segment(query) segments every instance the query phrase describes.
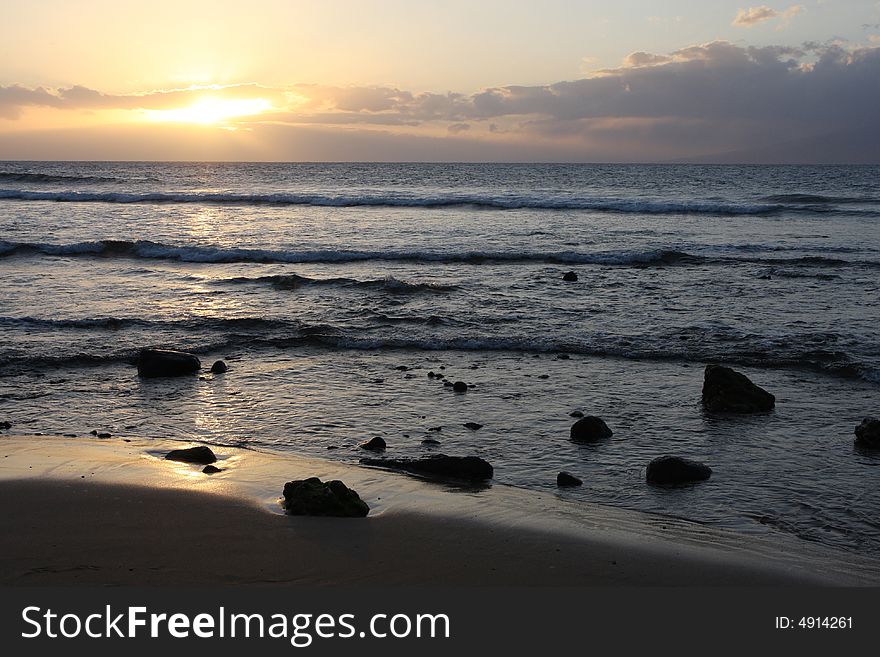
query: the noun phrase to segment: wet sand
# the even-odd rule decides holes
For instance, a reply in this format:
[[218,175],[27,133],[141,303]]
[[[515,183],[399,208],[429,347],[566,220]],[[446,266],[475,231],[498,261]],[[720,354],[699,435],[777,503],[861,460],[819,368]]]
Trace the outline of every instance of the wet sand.
[[[499,486],[481,490],[459,490],[394,473],[311,459],[216,447],[223,473],[208,477],[195,466],[164,461],[160,455],[181,442],[132,442],[42,437],[6,437],[0,440],[0,506],[5,528],[0,535],[0,585],[104,584],[109,585],[218,584],[243,585],[332,584],[589,586],[594,585],[877,585],[880,581],[880,563],[781,536],[772,540],[717,530],[674,519],[561,500],[555,496]],[[283,516],[276,500],[285,481],[312,475],[340,479],[357,490],[372,509],[367,519],[304,518]]]

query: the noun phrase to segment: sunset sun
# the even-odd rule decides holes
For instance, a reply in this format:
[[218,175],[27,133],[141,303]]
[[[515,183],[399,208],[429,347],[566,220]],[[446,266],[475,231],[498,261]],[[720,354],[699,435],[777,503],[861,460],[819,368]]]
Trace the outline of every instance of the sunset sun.
[[271,108],[271,103],[267,100],[262,98],[240,99],[204,98],[188,106],[180,108],[157,110],[144,110],[144,114],[149,121],[180,123],[189,123],[206,125],[218,123],[234,118],[257,115]]

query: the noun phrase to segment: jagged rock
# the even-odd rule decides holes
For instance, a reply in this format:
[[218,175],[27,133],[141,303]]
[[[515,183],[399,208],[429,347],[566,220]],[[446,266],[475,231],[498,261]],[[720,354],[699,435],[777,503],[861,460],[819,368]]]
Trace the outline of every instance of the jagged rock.
[[570,440],[577,443],[592,443],[612,436],[613,432],[601,418],[594,416],[585,416],[577,421],[571,428],[570,433]]
[[206,465],[216,462],[217,458],[210,448],[206,446],[198,446],[189,448],[173,450],[166,455],[164,459],[183,462]]
[[459,393],[463,393],[468,390],[468,386],[465,382],[461,381],[455,381],[452,386],[454,392]]
[[381,451],[385,450],[387,446],[386,442],[382,437],[376,436],[360,444],[359,447],[366,450],[373,451]]
[[475,431],[480,429],[484,426],[483,425],[478,423],[472,422],[468,422],[463,424],[463,426],[471,430]]
[[874,448],[880,448],[880,420],[873,417],[866,417],[855,429],[856,438],[855,442],[859,447]]
[[178,351],[154,349],[142,349],[139,355],[137,365],[139,376],[150,378],[189,375],[201,369],[201,363],[195,355]]
[[283,493],[284,500],[282,504],[288,514],[293,515],[347,517],[366,517],[369,512],[369,507],[359,496],[356,491],[349,488],[342,482],[338,480],[334,480],[324,483],[317,476],[303,480],[288,481],[284,486]]
[[573,487],[582,485],[582,480],[569,473],[565,471],[561,471],[557,476],[557,486],[562,487]]
[[226,363],[222,360],[216,360],[212,365],[210,369],[211,373],[217,374],[224,373],[228,371],[228,367]]
[[662,456],[651,461],[647,467],[646,478],[648,482],[656,484],[667,485],[696,482],[709,479],[712,473],[711,468],[701,463],[685,458],[670,456]]
[[493,478],[493,466],[483,459],[471,456],[466,457],[448,456],[441,453],[427,457],[407,459],[377,459],[371,458],[361,459],[362,464],[398,470],[413,474],[445,479],[452,479],[470,481],[483,481]]
[[203,473],[208,474],[213,474],[217,473],[222,472],[222,469],[212,465],[206,465],[202,470]]
[[702,391],[702,403],[706,411],[724,413],[754,413],[770,411],[775,407],[775,396],[755,384],[744,375],[728,367],[710,364],[706,366]]
[[564,274],[562,280],[566,282],[574,282],[578,281],[578,275],[573,271],[569,271]]

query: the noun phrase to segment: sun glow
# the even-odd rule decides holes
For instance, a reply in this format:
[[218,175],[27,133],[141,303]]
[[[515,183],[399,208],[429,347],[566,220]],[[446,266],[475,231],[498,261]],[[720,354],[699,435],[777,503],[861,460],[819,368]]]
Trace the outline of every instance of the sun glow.
[[219,123],[233,118],[256,115],[271,109],[272,105],[268,100],[261,98],[241,99],[204,98],[187,107],[163,110],[143,110],[147,119],[153,121],[203,124],[203,125]]

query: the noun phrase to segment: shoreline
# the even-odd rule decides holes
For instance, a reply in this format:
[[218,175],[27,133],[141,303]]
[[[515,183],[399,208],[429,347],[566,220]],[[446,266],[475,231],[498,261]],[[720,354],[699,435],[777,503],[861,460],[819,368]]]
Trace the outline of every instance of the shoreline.
[[[312,458],[225,447],[214,447],[222,472],[208,476],[197,466],[163,460],[167,450],[192,444],[186,441],[61,438],[46,436],[4,436],[0,441],[0,502],[7,527],[0,541],[0,585],[107,584],[122,585],[203,584],[276,585],[296,583],[325,585],[367,583],[403,585],[413,584],[563,586],[616,585],[640,586],[785,585],[877,586],[880,582],[880,561],[783,536],[750,536],[663,516],[559,499],[554,495],[495,484],[480,490],[455,488],[388,471]],[[357,491],[372,509],[367,519],[308,518],[284,516],[278,502],[284,482],[311,476],[340,480]]]

